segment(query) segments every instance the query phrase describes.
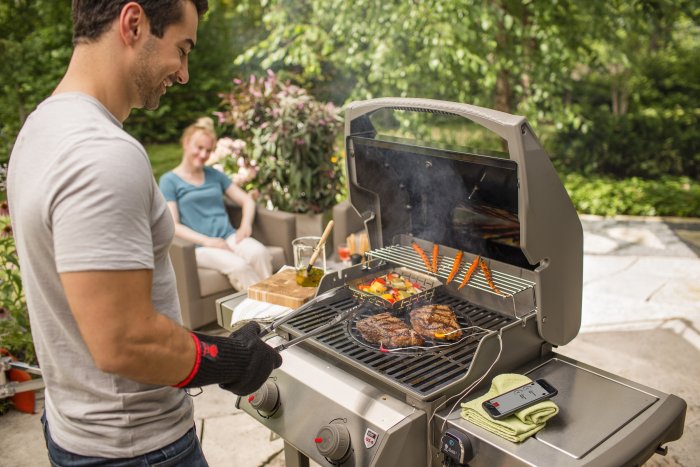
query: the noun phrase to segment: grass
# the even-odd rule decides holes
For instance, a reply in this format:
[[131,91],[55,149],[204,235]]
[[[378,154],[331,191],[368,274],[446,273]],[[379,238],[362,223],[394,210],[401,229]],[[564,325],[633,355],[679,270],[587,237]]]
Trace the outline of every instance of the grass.
[[155,144],[146,146],[146,150],[152,165],[152,167],[156,181],[158,181],[161,175],[174,168],[180,163],[182,155],[182,150],[180,145],[175,143],[169,144]]

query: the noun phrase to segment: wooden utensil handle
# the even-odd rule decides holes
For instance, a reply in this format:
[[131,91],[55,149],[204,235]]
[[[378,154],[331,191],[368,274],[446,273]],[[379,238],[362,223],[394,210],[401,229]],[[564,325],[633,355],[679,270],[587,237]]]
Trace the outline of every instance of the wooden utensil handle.
[[309,262],[309,268],[313,266],[323,246],[326,242],[328,237],[329,236],[334,224],[334,220],[330,220],[325,229],[315,249]]

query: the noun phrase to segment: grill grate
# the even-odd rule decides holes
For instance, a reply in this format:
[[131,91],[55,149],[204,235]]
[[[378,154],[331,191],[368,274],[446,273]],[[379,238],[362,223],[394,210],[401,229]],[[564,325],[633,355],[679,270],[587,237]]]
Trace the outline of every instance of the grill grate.
[[[480,339],[467,339],[457,344],[434,351],[411,355],[402,353],[385,353],[360,345],[350,334],[346,326],[340,325],[307,341],[312,345],[361,370],[372,377],[383,381],[423,400],[430,399],[444,387],[464,376],[469,369]],[[514,318],[478,307],[462,299],[449,294],[441,287],[436,290],[432,303],[449,305],[454,309],[459,321],[469,323],[492,331],[496,331],[513,322]],[[302,335],[327,322],[341,312],[349,309],[357,304],[356,300],[349,291],[308,309],[305,313],[290,320],[282,328],[294,335]]]

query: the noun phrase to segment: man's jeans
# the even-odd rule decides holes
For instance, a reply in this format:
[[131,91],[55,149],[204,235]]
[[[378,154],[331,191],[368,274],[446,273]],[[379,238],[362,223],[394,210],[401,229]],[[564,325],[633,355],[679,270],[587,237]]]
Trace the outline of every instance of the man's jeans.
[[134,467],[138,466],[169,467],[179,466],[194,467],[208,467],[207,461],[204,457],[194,426],[184,436],[169,445],[146,454],[132,458],[110,459],[112,458],[88,457],[74,454],[63,449],[54,443],[50,436],[49,427],[43,414],[41,420],[44,427],[44,435],[46,440],[49,458],[52,467],[90,467],[97,466],[120,467]]

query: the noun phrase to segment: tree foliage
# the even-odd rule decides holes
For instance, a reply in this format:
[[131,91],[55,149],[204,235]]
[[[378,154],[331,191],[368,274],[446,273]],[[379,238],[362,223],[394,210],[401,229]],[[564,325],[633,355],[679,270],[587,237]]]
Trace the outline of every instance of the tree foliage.
[[[29,113],[43,100],[49,96],[66,70],[72,51],[72,27],[70,2],[45,0],[10,0],[0,2],[0,61],[2,68],[0,75],[0,162],[6,161],[19,129]],[[190,83],[184,86],[174,86],[162,100],[160,108],[155,111],[134,111],[125,123],[125,129],[144,142],[173,142],[177,140],[182,129],[201,115],[213,113],[220,101],[219,93],[227,90],[232,76],[237,73],[247,73],[254,63],[242,67],[233,64],[233,57],[259,39],[263,32],[260,26],[260,7],[253,5],[244,7],[231,0],[209,0],[210,10],[200,22],[197,47],[190,56]]]
[[49,95],[65,71],[72,49],[71,40],[70,3],[47,0],[11,0],[0,4],[0,61],[2,68],[0,75],[0,162],[7,159],[9,152],[23,121],[39,102]]
[[[611,0],[606,2],[507,0],[370,0],[210,0],[210,11],[200,24],[198,46],[190,58],[191,83],[172,88],[156,112],[135,111],[125,124],[126,129],[145,142],[175,142],[182,128],[201,115],[211,114],[220,105],[219,93],[230,91],[232,78],[264,74],[268,68],[310,91],[317,99],[343,105],[351,100],[391,96],[423,97],[470,103],[527,116],[561,169],[611,175],[655,177],[662,173],[699,177],[700,51],[700,5],[689,0]],[[65,68],[70,55],[70,9],[67,2],[12,0],[0,3],[0,26],[4,32],[0,41],[0,58],[5,70],[0,76],[0,162],[6,155],[27,112],[48,95]]]
[[[699,171],[697,126],[699,94],[698,27],[699,8],[687,0],[614,0],[607,2],[504,0],[405,1],[401,0],[372,1],[308,0],[294,2],[271,0],[264,3],[263,24],[268,34],[236,60],[239,64],[259,62],[261,66],[285,71],[318,95],[341,104],[349,100],[383,96],[413,96],[465,102],[528,116],[554,154],[561,154],[557,162],[563,169],[582,169],[617,176],[658,176],[654,161],[661,158],[664,173],[697,175]],[[629,139],[640,141],[635,149],[626,150]]]

